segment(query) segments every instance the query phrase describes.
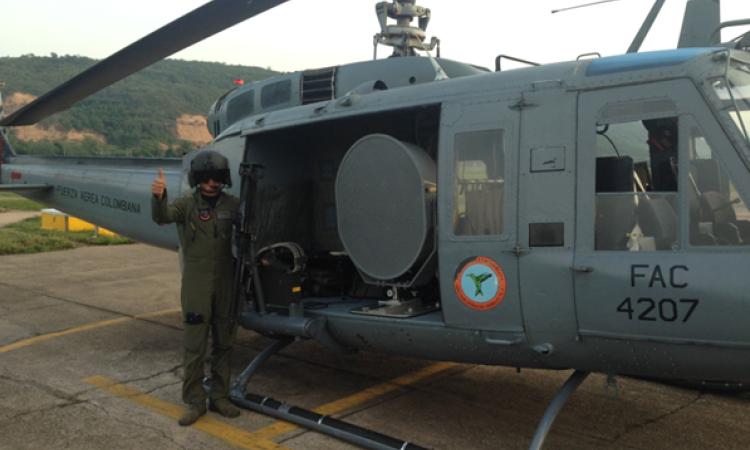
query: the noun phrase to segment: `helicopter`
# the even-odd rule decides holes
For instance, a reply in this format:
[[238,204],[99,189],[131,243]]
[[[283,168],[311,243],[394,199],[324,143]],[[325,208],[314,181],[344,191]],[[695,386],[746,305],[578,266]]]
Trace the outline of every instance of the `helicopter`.
[[[541,420],[530,449],[541,449],[566,400],[592,371],[608,374],[608,386],[616,390],[616,376],[735,382],[750,380],[750,331],[744,322],[750,307],[742,266],[750,251],[750,51],[750,33],[726,43],[718,42],[721,29],[750,24],[750,19],[721,23],[718,0],[689,0],[677,50],[637,52],[665,1],[657,0],[626,54],[541,65],[502,71],[500,54],[495,71],[439,57],[439,39],[426,39],[432,11],[407,0],[377,3],[379,30],[372,43],[392,51],[390,58],[290,73],[234,88],[210,106],[208,123],[214,139],[206,148],[223,154],[241,181],[229,190],[242,201],[236,232],[236,294],[239,325],[275,339],[236,380],[231,395],[232,403],[372,449],[416,449],[420,447],[245,391],[251,376],[275,353],[299,340],[313,340],[341,355],[363,350],[424,359],[554,370],[575,369]],[[154,224],[149,214],[150,183],[162,168],[170,192],[189,193],[188,171],[195,152],[175,159],[16,156],[3,133],[0,190],[12,191],[141,242],[179,252],[176,228]],[[214,0],[134,43],[0,121],[2,127],[30,125],[199,40],[284,2],[276,0]]]

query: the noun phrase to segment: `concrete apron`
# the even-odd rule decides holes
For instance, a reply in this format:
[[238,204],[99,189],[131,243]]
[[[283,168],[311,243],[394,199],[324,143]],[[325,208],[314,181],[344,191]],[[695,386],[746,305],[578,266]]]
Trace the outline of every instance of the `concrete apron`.
[[[176,254],[139,244],[110,247],[89,247],[51,253],[0,257],[0,449],[71,448],[84,449],[205,449],[355,449],[350,445],[249,412],[228,420],[210,412],[190,428],[178,427],[176,419],[183,409],[180,399],[182,327],[179,305],[180,273]],[[548,404],[571,372],[525,370],[518,374],[511,368],[445,364],[365,353],[342,358],[311,342],[291,345],[264,366],[247,389],[308,409],[323,408],[334,416],[431,449],[526,449]],[[593,375],[586,380],[562,411],[547,441],[546,449],[741,449],[750,441],[750,394],[714,395],[626,378],[619,378],[620,397],[612,400],[604,395],[604,376]],[[241,329],[232,368],[235,377],[270,341]]]

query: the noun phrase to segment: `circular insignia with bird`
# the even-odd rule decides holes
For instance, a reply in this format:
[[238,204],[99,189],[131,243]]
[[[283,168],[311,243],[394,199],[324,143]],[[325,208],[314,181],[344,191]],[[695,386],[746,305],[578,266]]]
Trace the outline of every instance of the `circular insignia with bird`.
[[463,303],[475,310],[485,311],[494,308],[504,299],[507,284],[504,272],[497,263],[486,257],[477,257],[468,261],[459,271],[454,282],[455,291]]

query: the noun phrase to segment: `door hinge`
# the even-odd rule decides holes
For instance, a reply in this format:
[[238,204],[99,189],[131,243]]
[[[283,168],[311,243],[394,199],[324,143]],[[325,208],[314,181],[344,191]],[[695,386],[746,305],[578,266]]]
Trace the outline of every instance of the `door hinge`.
[[526,250],[522,248],[521,248],[520,244],[516,244],[513,250],[507,250],[503,252],[505,253],[514,254],[515,256],[520,257],[526,254],[530,253],[530,250]]
[[522,111],[525,109],[533,108],[538,106],[537,104],[529,103],[526,102],[524,97],[520,97],[522,98],[515,104],[509,107],[510,109],[518,111]]

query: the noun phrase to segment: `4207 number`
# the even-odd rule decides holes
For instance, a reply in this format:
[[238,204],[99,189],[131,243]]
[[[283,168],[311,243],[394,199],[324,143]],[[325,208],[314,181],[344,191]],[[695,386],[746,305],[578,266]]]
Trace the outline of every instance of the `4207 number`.
[[640,298],[634,302],[628,297],[617,307],[617,311],[628,314],[628,319],[632,320],[635,318],[640,321],[650,321],[652,322],[660,320],[667,322],[675,322],[682,316],[681,322],[686,323],[690,318],[700,302],[696,299],[680,299],[677,301],[667,298],[665,298],[657,302],[650,298]]

